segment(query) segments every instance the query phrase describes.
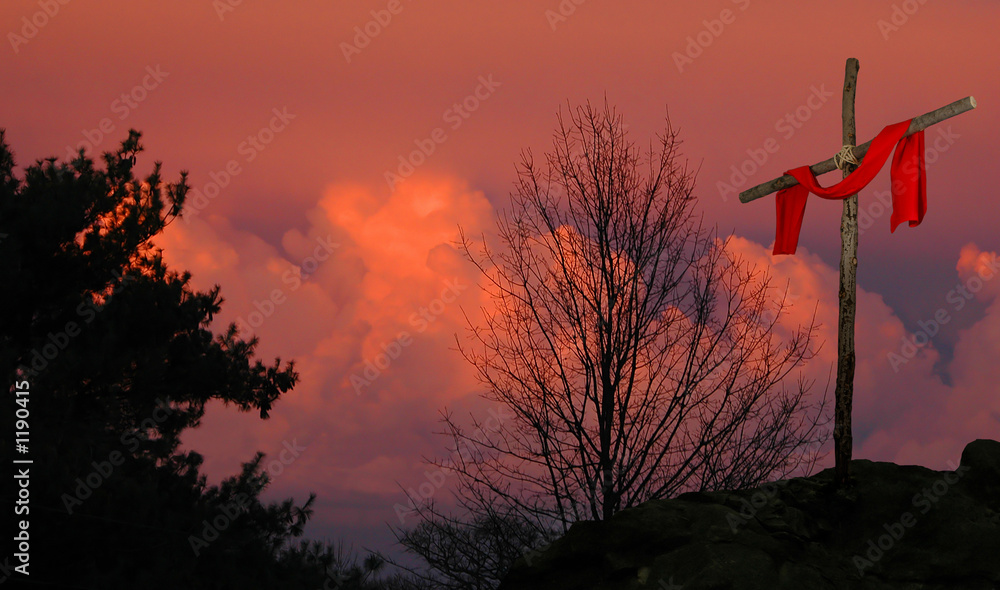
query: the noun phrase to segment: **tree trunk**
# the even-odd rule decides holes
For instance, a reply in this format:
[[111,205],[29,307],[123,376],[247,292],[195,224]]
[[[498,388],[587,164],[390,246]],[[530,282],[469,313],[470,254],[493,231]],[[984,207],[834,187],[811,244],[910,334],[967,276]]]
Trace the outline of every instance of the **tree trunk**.
[[611,455],[612,437],[612,430],[615,414],[615,392],[610,378],[611,366],[610,359],[605,359],[602,363],[602,411],[604,415],[601,426],[600,441],[600,465],[601,471],[600,476],[602,492],[600,496],[602,500],[602,520],[608,520],[616,511],[614,494],[615,490],[613,483],[613,468]]

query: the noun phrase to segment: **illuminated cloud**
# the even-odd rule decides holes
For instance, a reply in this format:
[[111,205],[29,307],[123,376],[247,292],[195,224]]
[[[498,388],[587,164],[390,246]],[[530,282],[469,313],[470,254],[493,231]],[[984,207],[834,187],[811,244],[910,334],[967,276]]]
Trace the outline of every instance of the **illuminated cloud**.
[[205,215],[188,223],[175,222],[158,241],[170,266],[191,269],[198,289],[219,281],[226,301],[215,325],[217,329],[235,320],[261,338],[260,356],[294,358],[301,376],[300,385],[282,399],[266,423],[223,407],[212,407],[201,429],[188,433],[186,444],[205,453],[207,470],[214,479],[229,474],[256,449],[277,454],[285,441],[297,440],[308,449],[275,480],[273,494],[320,490],[329,500],[358,493],[373,494],[371,502],[391,512],[392,503],[402,501],[396,482],[418,484],[424,476],[422,458],[441,452],[445,442],[431,433],[437,429],[438,411],[447,406],[480,407],[474,399],[479,390],[471,370],[453,349],[456,335],[463,336],[466,324],[462,309],[474,314],[483,303],[476,270],[455,247],[460,225],[472,236],[491,232],[495,213],[485,196],[458,179],[415,176],[386,196],[357,185],[330,186],[307,216],[307,229],[286,231],[278,248],[245,231],[234,230],[224,218]]
[[[939,309],[929,308],[918,332],[909,332],[881,296],[858,287],[856,327],[856,368],[853,418],[856,457],[946,468],[948,460],[955,461],[964,445],[975,438],[996,437],[1000,429],[1000,401],[989,395],[1000,381],[1000,369],[994,360],[1000,353],[1000,281],[992,280],[996,252],[983,252],[972,243],[961,250],[957,266],[956,287],[964,285],[977,297],[990,302],[983,317],[961,333],[949,369],[951,384],[944,383],[935,365],[941,360],[932,337],[925,339],[919,333],[936,332],[932,324]],[[821,387],[831,379],[828,395],[832,401],[836,366],[839,272],[802,248],[793,256],[773,256],[768,248],[737,236],[731,242],[731,247],[750,261],[770,267],[775,286],[783,288],[786,283],[794,308],[781,322],[789,327],[808,322],[815,308],[823,348],[806,372]],[[950,317],[960,311],[945,291],[927,301],[940,306]],[[890,354],[905,359],[894,371]]]

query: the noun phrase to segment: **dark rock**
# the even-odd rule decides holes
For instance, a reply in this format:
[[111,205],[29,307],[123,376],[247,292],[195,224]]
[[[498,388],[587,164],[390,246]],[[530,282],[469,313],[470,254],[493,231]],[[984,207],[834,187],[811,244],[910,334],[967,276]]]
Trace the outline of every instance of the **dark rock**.
[[1000,497],[1000,442],[990,440],[980,439],[968,444],[963,451],[960,464],[969,467],[968,477],[964,478],[966,484],[974,493],[978,493],[983,499]]
[[688,590],[715,589],[967,589],[1000,590],[1000,441],[977,440],[967,446],[955,471],[935,471],[921,467],[857,460],[851,463],[852,482],[844,489],[834,489],[832,468],[810,477],[773,482],[757,489],[683,494],[672,500],[651,501],[621,512],[606,522],[576,522],[564,537],[516,564],[501,585],[501,590],[618,589]]

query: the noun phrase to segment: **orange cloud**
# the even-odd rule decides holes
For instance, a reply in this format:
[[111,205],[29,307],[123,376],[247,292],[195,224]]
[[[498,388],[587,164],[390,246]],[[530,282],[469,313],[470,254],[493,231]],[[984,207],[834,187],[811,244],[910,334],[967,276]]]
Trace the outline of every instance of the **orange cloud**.
[[[952,382],[945,384],[935,366],[940,360],[932,335],[923,340],[919,332],[909,332],[881,296],[858,287],[855,341],[857,354],[854,396],[855,457],[920,464],[944,469],[948,460],[956,460],[965,444],[977,437],[997,438],[1000,427],[1000,400],[989,395],[1000,381],[1000,367],[994,362],[1000,353],[1000,282],[987,278],[996,262],[996,253],[981,251],[972,243],[961,250],[956,269],[971,293],[980,278],[983,286],[975,289],[979,295],[992,301],[982,318],[960,334],[953,359],[948,367]],[[826,344],[806,373],[821,386],[834,376],[836,367],[839,272],[802,248],[795,256],[772,256],[767,248],[743,238],[733,238],[731,247],[752,261],[770,267],[777,285],[787,285],[794,307],[782,321],[788,327],[807,321],[815,307],[821,327],[820,338]],[[941,298],[928,300],[952,316],[958,312],[942,290]],[[926,320],[917,324],[930,330],[939,309],[928,308]],[[895,353],[906,360],[895,371],[891,357]],[[907,343],[925,344],[913,347],[913,357],[908,357]],[[832,384],[827,395],[833,398]]]
[[236,321],[261,338],[260,356],[294,358],[302,378],[300,385],[282,400],[268,423],[233,415],[231,408],[211,407],[201,429],[189,433],[184,443],[206,453],[206,470],[215,477],[232,473],[253,448],[281,451],[282,443],[296,438],[309,449],[274,482],[276,490],[318,489],[333,495],[358,492],[392,495],[399,481],[422,477],[421,455],[433,455],[445,442],[433,436],[439,409],[449,404],[467,405],[479,390],[472,371],[453,349],[455,335],[465,333],[463,307],[474,312],[484,301],[477,287],[477,271],[454,247],[460,225],[473,236],[491,232],[495,212],[483,194],[455,178],[414,176],[387,196],[359,185],[331,185],[307,216],[307,228],[286,231],[278,248],[250,233],[234,229],[225,219],[209,215],[173,224],[157,241],[172,267],[191,269],[198,289],[221,282],[226,300],[215,327]]

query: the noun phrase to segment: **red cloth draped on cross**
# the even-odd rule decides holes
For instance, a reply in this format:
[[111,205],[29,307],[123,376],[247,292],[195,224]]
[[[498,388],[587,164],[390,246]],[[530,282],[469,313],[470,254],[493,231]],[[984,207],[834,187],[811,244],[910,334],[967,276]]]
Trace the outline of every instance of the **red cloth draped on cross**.
[[924,154],[924,134],[922,130],[904,138],[912,120],[886,126],[872,141],[870,147],[857,169],[835,185],[825,188],[820,185],[808,165],[784,172],[796,178],[799,184],[779,192],[776,198],[777,219],[776,236],[773,254],[795,254],[808,195],[812,193],[827,199],[843,199],[858,192],[870,183],[881,169],[895,146],[895,153],[890,169],[892,198],[891,233],[905,220],[912,227],[920,224],[926,211],[926,184]]

